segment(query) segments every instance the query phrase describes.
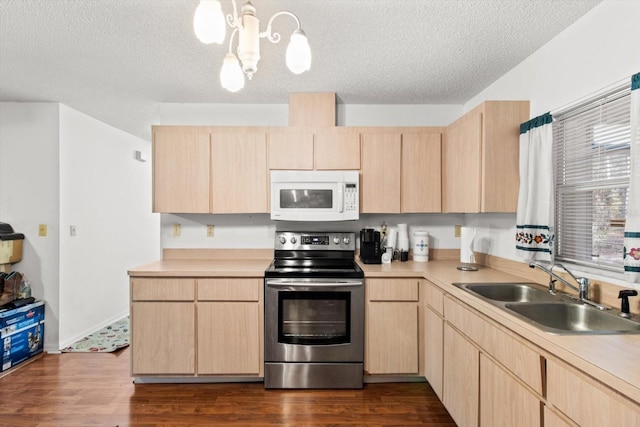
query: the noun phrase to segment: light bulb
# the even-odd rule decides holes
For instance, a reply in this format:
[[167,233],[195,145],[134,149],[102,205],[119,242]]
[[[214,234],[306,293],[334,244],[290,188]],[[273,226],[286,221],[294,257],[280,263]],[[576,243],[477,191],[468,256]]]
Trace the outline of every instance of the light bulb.
[[290,42],[286,51],[286,63],[289,70],[295,74],[300,74],[310,69],[311,61],[311,53],[307,38],[305,34],[301,29],[297,29],[291,36]]
[[215,0],[201,0],[194,14],[194,31],[197,37],[202,43],[209,44],[214,43],[221,44],[225,37],[225,21],[219,1]]
[[220,79],[222,87],[232,92],[236,92],[244,87],[244,76],[237,57],[231,52],[230,52],[225,55],[220,73]]

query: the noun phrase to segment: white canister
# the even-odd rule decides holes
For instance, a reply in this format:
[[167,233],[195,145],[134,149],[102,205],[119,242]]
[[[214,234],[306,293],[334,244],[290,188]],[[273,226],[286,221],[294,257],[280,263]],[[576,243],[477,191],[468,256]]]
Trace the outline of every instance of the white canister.
[[427,231],[419,230],[413,231],[413,260],[416,262],[427,262],[429,253],[429,235]]

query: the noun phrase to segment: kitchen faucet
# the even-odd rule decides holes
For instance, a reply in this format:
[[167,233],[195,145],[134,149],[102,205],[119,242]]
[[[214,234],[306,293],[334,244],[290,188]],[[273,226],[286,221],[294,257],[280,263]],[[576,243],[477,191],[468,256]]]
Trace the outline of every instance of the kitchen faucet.
[[[589,299],[589,290],[590,282],[588,278],[584,277],[577,277],[568,269],[561,264],[553,264],[549,269],[539,263],[531,262],[529,265],[530,268],[538,268],[549,274],[549,293],[556,294],[555,283],[557,279],[570,288],[578,292],[578,300],[601,310],[611,309],[611,307],[599,304]],[[559,267],[568,273],[578,285],[578,288],[552,271],[554,267]]]

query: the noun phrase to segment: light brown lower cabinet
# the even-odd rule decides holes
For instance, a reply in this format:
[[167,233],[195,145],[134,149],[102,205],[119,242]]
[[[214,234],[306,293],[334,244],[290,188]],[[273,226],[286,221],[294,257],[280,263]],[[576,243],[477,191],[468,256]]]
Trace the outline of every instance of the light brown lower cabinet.
[[444,293],[431,283],[425,280],[425,287],[424,334],[424,373],[427,380],[438,397],[443,400],[443,367],[444,333],[443,304]]
[[485,355],[481,353],[480,358],[480,426],[505,427],[541,427],[540,400],[531,393],[512,376]]
[[131,306],[131,364],[132,375],[193,375],[195,371],[195,335],[193,326],[195,319],[195,307],[193,302],[134,302]]
[[547,360],[547,404],[552,405],[577,424],[583,427],[612,426],[640,426],[640,405],[626,399],[604,385],[560,361],[554,360]]
[[261,376],[263,361],[262,345],[263,339],[263,299],[262,278],[203,278],[193,279],[157,278],[131,278],[131,372],[133,376],[163,376],[232,375]]
[[257,304],[250,302],[232,302],[198,302],[197,309],[198,343],[197,374],[258,375],[261,369],[260,356],[259,321],[259,310]]
[[544,411],[544,427],[574,427],[575,425],[566,421],[560,416],[551,410],[545,404]]
[[383,374],[419,374],[419,348],[418,339],[419,321],[418,298],[418,279],[367,279],[365,283],[366,303],[365,371],[370,375]]
[[478,427],[480,377],[479,373],[480,355],[479,349],[449,324],[445,322],[444,332],[443,402],[449,413],[459,427]]

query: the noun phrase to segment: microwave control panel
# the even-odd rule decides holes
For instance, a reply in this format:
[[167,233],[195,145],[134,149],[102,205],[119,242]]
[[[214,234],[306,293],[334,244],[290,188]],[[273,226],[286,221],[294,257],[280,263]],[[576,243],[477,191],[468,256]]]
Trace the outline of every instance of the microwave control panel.
[[347,212],[358,212],[358,197],[357,184],[353,183],[345,183],[344,206],[344,210]]

